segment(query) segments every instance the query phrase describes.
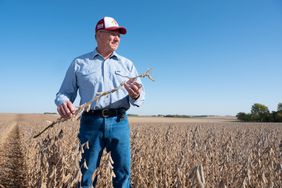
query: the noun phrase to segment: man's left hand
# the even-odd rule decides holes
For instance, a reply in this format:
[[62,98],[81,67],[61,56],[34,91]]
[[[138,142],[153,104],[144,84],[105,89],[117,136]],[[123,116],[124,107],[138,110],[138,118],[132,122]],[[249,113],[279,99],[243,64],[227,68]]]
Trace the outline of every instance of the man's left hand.
[[142,86],[142,85],[138,83],[134,80],[128,80],[124,85],[124,86],[128,93],[131,98],[135,99],[135,100],[139,98]]

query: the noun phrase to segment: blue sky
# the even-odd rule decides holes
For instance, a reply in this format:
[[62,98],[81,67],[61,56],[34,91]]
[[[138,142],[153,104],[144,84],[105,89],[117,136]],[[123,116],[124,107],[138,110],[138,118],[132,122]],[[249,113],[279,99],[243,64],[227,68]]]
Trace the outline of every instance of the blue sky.
[[128,34],[123,36],[118,53],[132,60],[140,73],[152,68],[156,82],[144,80],[147,97],[145,104],[140,108],[131,108],[130,113],[144,114],[235,115],[240,111],[249,112],[252,104],[257,103],[265,104],[271,110],[276,110],[278,103],[282,101],[282,2],[278,0],[206,0],[194,1],[190,0],[160,1],[91,1],[87,0],[31,1],[0,0],[0,57],[1,73],[0,112],[36,113],[56,111],[54,99],[69,65],[74,58],[80,55],[93,50],[96,46],[94,35],[94,28],[97,21],[104,16],[111,16],[128,29]]

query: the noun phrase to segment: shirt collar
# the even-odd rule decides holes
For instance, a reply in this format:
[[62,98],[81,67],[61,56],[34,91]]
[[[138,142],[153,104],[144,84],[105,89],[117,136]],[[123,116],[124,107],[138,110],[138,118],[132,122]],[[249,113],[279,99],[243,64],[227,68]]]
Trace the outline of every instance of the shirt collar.
[[[96,48],[93,52],[93,56],[92,56],[94,60],[96,58],[94,57],[101,56],[102,57],[101,53],[100,55],[99,52],[97,50]],[[110,57],[111,58],[117,58],[115,59],[120,60],[120,58],[118,54],[117,54],[115,50]]]

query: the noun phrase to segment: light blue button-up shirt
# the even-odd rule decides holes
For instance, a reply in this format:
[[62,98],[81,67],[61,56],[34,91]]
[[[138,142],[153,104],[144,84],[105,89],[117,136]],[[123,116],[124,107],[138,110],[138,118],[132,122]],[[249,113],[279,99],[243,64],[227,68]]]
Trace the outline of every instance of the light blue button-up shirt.
[[[75,58],[69,67],[66,74],[60,89],[56,96],[55,101],[56,105],[60,105],[67,100],[74,102],[78,91],[81,98],[80,105],[85,103],[93,99],[97,94],[97,92],[103,92],[111,90],[118,87],[123,82],[127,81],[129,79],[126,77],[134,77],[138,75],[137,71],[133,63],[128,59],[124,57],[119,55],[115,51],[108,59],[104,60],[103,56],[99,54],[95,49],[94,51]],[[106,96],[101,97],[99,101],[91,103],[91,109],[118,108],[122,108],[129,109],[130,105],[131,104],[138,107],[144,102],[145,96],[144,88],[142,87],[141,91],[140,96],[137,100],[135,100],[128,96],[127,90],[123,87],[117,91]],[[140,78],[138,78],[137,82],[142,85]]]

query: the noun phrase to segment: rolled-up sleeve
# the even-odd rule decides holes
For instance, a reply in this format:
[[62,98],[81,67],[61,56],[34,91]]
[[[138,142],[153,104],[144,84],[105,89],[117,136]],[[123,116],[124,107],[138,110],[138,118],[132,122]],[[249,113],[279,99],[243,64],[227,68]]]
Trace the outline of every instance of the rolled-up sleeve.
[[129,101],[131,105],[139,107],[144,103],[145,99],[145,92],[143,86],[142,87],[142,88],[139,98],[137,99],[136,100],[130,97],[129,96]]
[[69,100],[73,103],[77,95],[78,85],[77,87],[76,70],[77,69],[75,61],[73,61],[69,67],[66,73],[65,77],[58,93],[56,94],[55,103],[57,106],[60,105],[66,101]]

